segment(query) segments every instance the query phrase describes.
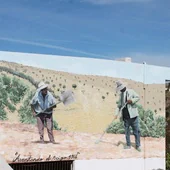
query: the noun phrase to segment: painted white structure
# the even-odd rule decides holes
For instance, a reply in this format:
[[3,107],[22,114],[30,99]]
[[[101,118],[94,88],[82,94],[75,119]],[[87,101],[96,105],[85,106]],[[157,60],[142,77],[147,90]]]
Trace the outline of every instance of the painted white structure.
[[121,58],[116,59],[114,60],[118,61],[131,62],[132,62],[132,61],[131,57],[124,57],[126,58]]
[[[0,51],[0,60],[6,60],[4,61],[14,62],[30,66],[34,66],[36,67],[54,70],[67,72],[80,74],[91,75],[98,75],[119,78],[131,79],[135,81],[144,82],[144,76],[145,74],[145,83],[148,84],[156,83],[159,84],[165,83],[165,79],[170,79],[170,68],[144,64],[133,63],[129,63],[117,61],[100,59],[84,58],[80,57],[62,56],[52,55],[38,54],[26,53],[12,52]],[[145,73],[146,73],[148,74],[146,76]]]

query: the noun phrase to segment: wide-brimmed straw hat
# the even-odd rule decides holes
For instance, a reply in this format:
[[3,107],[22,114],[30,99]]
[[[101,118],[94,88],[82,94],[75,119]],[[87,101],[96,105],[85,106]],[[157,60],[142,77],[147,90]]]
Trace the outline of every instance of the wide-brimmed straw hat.
[[124,83],[119,80],[119,81],[116,82],[116,91],[119,92],[125,88],[127,84],[124,82]]
[[45,82],[40,82],[38,85],[38,89],[36,90],[41,91],[43,89],[47,88],[48,86],[48,84],[43,83]]

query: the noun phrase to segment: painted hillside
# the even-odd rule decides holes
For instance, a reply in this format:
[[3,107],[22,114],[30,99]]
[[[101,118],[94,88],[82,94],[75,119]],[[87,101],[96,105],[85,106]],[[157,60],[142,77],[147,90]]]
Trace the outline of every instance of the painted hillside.
[[[105,76],[87,75],[83,75],[70,73],[51,70],[43,69],[10,62],[1,61],[0,66],[1,76],[5,75],[11,78],[15,77],[20,79],[25,86],[29,89],[29,91],[35,92],[35,88],[34,83],[36,82],[43,81],[49,84],[51,90],[57,95],[59,95],[61,91],[69,89],[73,90],[76,98],[76,102],[66,107],[62,104],[59,104],[54,113],[54,119],[56,120],[60,127],[69,131],[91,132],[94,133],[102,132],[110,123],[113,118],[113,116],[116,106],[116,102],[118,99],[118,95],[115,91],[115,82],[119,78],[114,78]],[[144,87],[142,83],[131,80],[123,79],[122,80],[128,83],[128,87],[134,89],[140,96],[140,103],[145,109],[149,109],[153,111],[157,114],[164,115],[165,111],[165,84],[148,84]],[[18,111],[23,103],[26,96],[16,105],[16,110],[12,113],[9,108],[5,108],[9,121],[19,122]],[[26,79],[23,79],[22,76],[17,76],[21,74],[28,76],[32,78],[33,82],[32,83]],[[11,70],[16,74],[12,74],[3,68],[7,68]],[[146,89],[144,92],[144,88]]]

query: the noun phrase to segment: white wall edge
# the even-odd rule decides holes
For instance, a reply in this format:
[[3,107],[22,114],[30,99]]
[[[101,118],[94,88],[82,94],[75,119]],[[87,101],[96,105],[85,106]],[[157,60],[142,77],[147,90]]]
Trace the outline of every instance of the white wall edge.
[[159,170],[165,170],[165,158],[150,158],[146,159],[140,158],[130,158],[126,159],[117,159],[105,160],[101,159],[81,160],[75,160],[74,163],[74,170]]

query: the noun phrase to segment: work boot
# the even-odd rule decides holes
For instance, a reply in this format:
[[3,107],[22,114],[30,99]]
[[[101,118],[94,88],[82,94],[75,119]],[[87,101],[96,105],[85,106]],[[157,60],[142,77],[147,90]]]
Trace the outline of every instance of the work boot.
[[53,140],[51,141],[50,139],[50,143],[55,144],[56,144],[55,140]]
[[137,147],[136,145],[136,150],[140,152],[141,152],[141,147],[139,146]]
[[126,145],[125,144],[124,149],[131,149],[131,146]]
[[42,144],[45,144],[45,141],[44,140],[40,140],[41,145]]

